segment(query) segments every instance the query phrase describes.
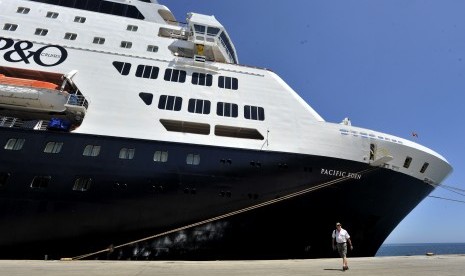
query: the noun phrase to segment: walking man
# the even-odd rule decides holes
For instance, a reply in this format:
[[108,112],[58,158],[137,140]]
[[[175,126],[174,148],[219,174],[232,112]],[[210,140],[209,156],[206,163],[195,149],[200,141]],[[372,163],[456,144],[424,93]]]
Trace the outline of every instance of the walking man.
[[333,231],[332,238],[332,246],[334,251],[337,248],[339,254],[343,260],[343,271],[348,270],[347,257],[347,243],[349,243],[350,249],[353,250],[352,241],[351,243],[350,236],[346,230],[342,228],[340,222],[336,223],[336,230]]

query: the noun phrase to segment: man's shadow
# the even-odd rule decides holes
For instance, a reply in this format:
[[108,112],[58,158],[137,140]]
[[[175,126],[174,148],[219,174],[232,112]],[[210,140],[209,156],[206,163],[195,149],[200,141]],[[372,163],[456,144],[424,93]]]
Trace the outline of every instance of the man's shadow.
[[326,268],[323,270],[332,271],[345,271],[342,269],[338,269],[330,268]]

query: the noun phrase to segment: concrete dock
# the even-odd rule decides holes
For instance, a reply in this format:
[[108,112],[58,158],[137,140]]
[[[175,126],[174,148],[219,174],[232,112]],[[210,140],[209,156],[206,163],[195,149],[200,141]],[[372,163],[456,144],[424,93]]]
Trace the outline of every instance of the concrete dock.
[[460,276],[465,275],[465,255],[438,255],[432,256],[384,257],[362,258],[349,258],[349,271],[342,272],[340,259],[281,260],[265,261],[209,261],[205,262],[189,261],[46,261],[14,260],[0,260],[0,275],[17,276],[23,275],[32,276],[120,276],[175,275],[203,276],[236,275],[270,276],[277,275],[345,275],[370,275],[423,276],[427,275],[444,276]]

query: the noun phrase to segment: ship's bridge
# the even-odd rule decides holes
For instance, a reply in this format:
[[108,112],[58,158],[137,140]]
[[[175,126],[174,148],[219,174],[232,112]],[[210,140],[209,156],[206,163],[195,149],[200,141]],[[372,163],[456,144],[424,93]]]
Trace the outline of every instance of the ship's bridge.
[[235,48],[227,32],[220,22],[213,16],[204,15],[195,13],[188,13],[186,26],[178,30],[168,27],[160,29],[160,36],[173,38],[177,39],[169,47],[173,54],[180,56],[195,58],[197,60],[204,60],[238,64],[238,59]]

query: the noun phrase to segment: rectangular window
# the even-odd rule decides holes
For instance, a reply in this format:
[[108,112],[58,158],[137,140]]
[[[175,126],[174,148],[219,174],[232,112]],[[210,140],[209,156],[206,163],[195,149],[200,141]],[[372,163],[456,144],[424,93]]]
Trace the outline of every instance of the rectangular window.
[[85,17],[77,16],[74,18],[74,22],[80,23],[84,23],[86,20],[86,18]]
[[89,156],[94,157],[98,156],[100,152],[101,146],[95,145],[87,145],[84,150],[83,152],[83,156]]
[[428,167],[429,165],[429,163],[425,162],[421,168],[420,171],[420,173],[424,173]]
[[138,26],[132,25],[128,25],[127,28],[128,31],[131,31],[136,32],[138,30]]
[[4,149],[9,150],[16,150],[14,151],[20,150],[22,149],[25,142],[25,139],[19,138],[12,138],[8,140],[4,147]]
[[219,78],[218,86],[221,88],[235,90],[239,89],[238,88],[238,80],[237,78],[221,76]]
[[93,42],[95,44],[99,44],[101,45],[105,43],[105,38],[99,37],[94,37]]
[[14,24],[6,23],[3,28],[3,30],[10,31],[15,31],[17,29],[18,25],[16,24]]
[[5,186],[10,176],[10,173],[0,172],[0,188]]
[[220,29],[215,27],[208,27],[207,31],[207,35],[211,36],[215,36],[219,33]]
[[173,96],[161,95],[159,99],[159,101],[158,108],[161,109],[168,110],[179,111],[181,110],[182,102],[182,98],[180,97]]
[[222,102],[218,102],[217,105],[217,115],[219,116],[230,117],[234,117],[234,118],[238,117],[238,106],[237,104]]
[[120,151],[119,155],[119,159],[133,159],[135,154],[135,149],[133,148],[122,148]]
[[164,119],[160,119],[160,123],[164,126],[167,131],[177,132],[188,133],[204,135],[209,135],[210,133],[210,125],[208,124],[185,121],[171,120]]
[[167,162],[168,158],[168,151],[157,151],[154,154],[154,158],[152,159],[156,162]]
[[150,45],[147,46],[147,51],[150,52],[158,52],[158,46]]
[[29,8],[22,7],[18,7],[17,12],[17,13],[24,14],[28,14],[30,10]]
[[45,147],[44,150],[45,153],[53,153],[55,154],[60,152],[62,148],[63,144],[63,142],[48,142]]
[[403,167],[405,168],[409,168],[411,163],[412,159],[411,157],[406,157],[406,159],[405,159]]
[[206,100],[196,99],[189,99],[188,110],[191,113],[205,114],[209,114],[210,112],[210,105],[211,107],[210,101]]
[[46,36],[48,32],[48,30],[47,29],[37,28],[36,29],[34,34],[40,36]]
[[121,48],[124,48],[128,49],[132,48],[132,42],[126,41],[122,41],[120,45]]
[[184,83],[186,78],[186,71],[182,70],[172,69],[166,69],[165,71],[164,80],[173,82],[177,82]]
[[198,25],[196,24],[194,25],[195,31],[198,34],[205,34],[206,27],[202,25]]
[[65,33],[64,39],[69,40],[76,40],[77,36],[77,34],[73,33]]
[[192,75],[192,84],[197,85],[208,86],[212,86],[212,80],[213,78],[211,74],[198,73],[194,72]]
[[214,131],[216,136],[230,137],[237,138],[249,139],[264,140],[264,138],[258,130],[249,128],[241,127],[237,127],[220,125],[216,125]]
[[73,187],[73,191],[80,191],[82,192],[87,191],[89,190],[91,186],[92,180],[91,178],[79,178],[75,180]]
[[47,12],[46,17],[49,18],[55,19],[57,18],[59,14],[55,12]]
[[244,117],[247,119],[254,120],[258,120],[262,121],[265,119],[264,110],[262,107],[252,106],[247,105],[245,106],[244,107]]
[[159,68],[155,66],[143,65],[138,65],[136,73],[136,77],[146,78],[153,79],[157,79],[159,71]]
[[42,189],[47,188],[51,180],[51,176],[36,176],[31,183],[30,187],[34,189]]
[[370,144],[370,154],[369,158],[370,160],[374,160],[375,158],[376,149],[376,145],[374,144]]
[[199,165],[200,163],[200,155],[198,154],[188,154],[186,160],[186,164],[191,165]]

